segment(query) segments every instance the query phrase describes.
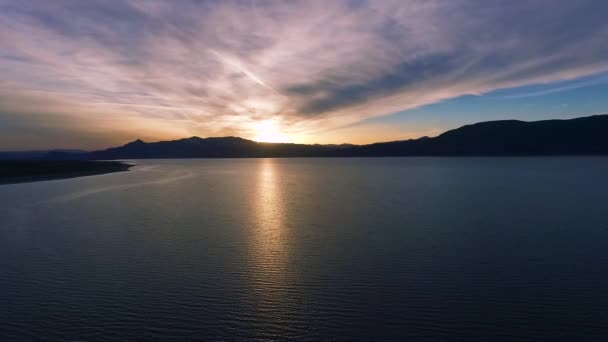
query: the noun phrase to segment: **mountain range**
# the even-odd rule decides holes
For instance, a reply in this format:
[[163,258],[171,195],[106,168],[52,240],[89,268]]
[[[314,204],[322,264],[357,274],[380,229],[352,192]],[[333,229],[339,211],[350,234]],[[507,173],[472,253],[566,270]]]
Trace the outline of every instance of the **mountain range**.
[[277,143],[263,143],[236,137],[215,137],[205,138],[193,137],[170,141],[144,142],[139,139],[122,146],[87,153],[79,152],[54,151],[46,154],[44,158],[57,159],[100,159],[193,158],[237,158],[260,157],[373,157],[396,156],[532,156],[569,155],[608,155],[608,115],[595,115],[593,116],[562,120],[548,120],[529,122],[514,120],[491,121],[478,123],[447,131],[436,137],[424,137],[416,139],[360,145],[333,145]]

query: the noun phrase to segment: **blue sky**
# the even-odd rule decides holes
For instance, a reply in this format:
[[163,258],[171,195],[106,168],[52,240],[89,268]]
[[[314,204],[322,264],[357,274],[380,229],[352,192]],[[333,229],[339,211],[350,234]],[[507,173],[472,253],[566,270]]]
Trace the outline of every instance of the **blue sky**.
[[553,119],[566,119],[589,115],[608,114],[608,74],[601,73],[597,75],[573,80],[541,85],[532,85],[494,91],[486,94],[478,95],[467,95],[431,104],[385,116],[362,121],[351,126],[343,128],[346,134],[350,131],[365,131],[367,127],[375,127],[379,130],[384,130],[391,133],[383,140],[403,139],[408,130],[412,130],[411,139],[420,136],[420,132],[427,132],[430,137],[446,130],[481,121],[516,119],[525,121]]
[[43,0],[20,1],[0,0],[0,137],[0,149],[79,148],[93,149],[121,144],[135,139],[158,140],[186,137],[235,135],[257,140],[314,143],[363,143],[436,135],[448,129],[475,122],[500,119],[538,120],[608,113],[608,63],[608,2],[601,0],[373,0],[290,0],[201,0],[165,1],[115,0],[111,1]]

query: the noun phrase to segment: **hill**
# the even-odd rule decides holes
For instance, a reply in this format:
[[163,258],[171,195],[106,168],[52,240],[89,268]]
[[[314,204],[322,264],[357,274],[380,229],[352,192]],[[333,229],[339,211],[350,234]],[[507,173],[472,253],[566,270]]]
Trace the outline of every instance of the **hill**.
[[530,122],[511,120],[483,122],[465,126],[460,128],[448,131],[434,138],[426,138],[414,140],[379,143],[361,146],[352,149],[352,155],[361,156],[505,156],[512,155],[516,156],[551,155],[608,155],[608,115],[596,115],[587,117],[565,120],[549,120]]
[[194,137],[177,140],[147,143],[140,140],[136,140],[123,146],[89,153],[86,157],[92,159],[133,159],[156,158],[232,158],[255,157],[327,157],[420,156],[488,156],[579,155],[608,155],[608,115],[596,115],[587,117],[565,120],[549,120],[530,122],[511,120],[483,122],[465,126],[446,132],[436,137],[361,145],[316,145],[277,143],[262,143],[236,137],[222,137],[204,138]]

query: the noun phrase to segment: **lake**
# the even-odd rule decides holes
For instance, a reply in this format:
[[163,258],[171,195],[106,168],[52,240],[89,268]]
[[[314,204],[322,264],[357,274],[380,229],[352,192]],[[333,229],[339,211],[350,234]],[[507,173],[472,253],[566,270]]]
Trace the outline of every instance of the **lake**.
[[170,339],[235,340],[480,340],[533,340],[598,341],[608,337],[608,158],[404,158],[141,160],[128,172],[62,180],[0,186],[0,340],[157,340]]

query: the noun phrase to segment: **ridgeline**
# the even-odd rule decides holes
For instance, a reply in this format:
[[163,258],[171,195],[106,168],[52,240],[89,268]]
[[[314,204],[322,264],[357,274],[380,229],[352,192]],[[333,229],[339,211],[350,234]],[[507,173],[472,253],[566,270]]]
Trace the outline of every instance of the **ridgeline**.
[[510,120],[482,122],[450,130],[436,137],[377,143],[365,145],[333,145],[277,143],[263,143],[236,137],[215,137],[205,138],[193,137],[170,141],[144,142],[139,139],[122,146],[91,152],[75,151],[27,152],[26,155],[13,152],[0,153],[0,159],[77,159],[100,160],[133,159],[197,158],[322,157],[376,157],[399,156],[546,156],[569,155],[608,155],[608,115],[591,116],[565,120],[548,120],[529,122]]

